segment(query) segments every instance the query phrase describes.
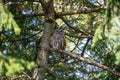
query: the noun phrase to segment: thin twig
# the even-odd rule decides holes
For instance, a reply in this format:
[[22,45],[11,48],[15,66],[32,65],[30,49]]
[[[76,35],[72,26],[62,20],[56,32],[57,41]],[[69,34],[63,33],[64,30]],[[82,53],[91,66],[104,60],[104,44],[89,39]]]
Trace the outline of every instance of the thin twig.
[[69,52],[73,52],[77,47],[78,49],[79,40],[81,39],[78,39],[76,44],[74,41],[75,47]]
[[84,53],[88,44],[90,40],[91,39],[87,39],[87,40],[86,44],[85,44],[83,49],[81,53],[81,57],[85,56],[84,55]]
[[23,41],[33,37],[40,33],[39,31],[38,33],[36,33],[26,38],[19,39],[13,40],[8,40],[11,42]]
[[70,37],[79,38],[85,38],[92,39],[94,37],[92,36],[86,36],[76,35],[78,36],[66,33],[64,34]]
[[79,29],[77,29],[68,23],[67,20],[66,21],[63,17],[59,16],[59,18],[63,20],[64,23],[72,29],[83,34],[87,36],[88,36],[90,35],[85,32]]
[[26,77],[30,80],[32,80],[32,78],[25,72],[22,73],[25,75],[26,75]]

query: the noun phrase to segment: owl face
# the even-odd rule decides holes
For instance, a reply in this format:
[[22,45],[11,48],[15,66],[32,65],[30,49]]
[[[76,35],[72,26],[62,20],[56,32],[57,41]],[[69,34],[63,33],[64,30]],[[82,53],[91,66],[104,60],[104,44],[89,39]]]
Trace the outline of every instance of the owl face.
[[64,30],[60,28],[56,29],[54,33],[61,34],[65,35],[64,34]]

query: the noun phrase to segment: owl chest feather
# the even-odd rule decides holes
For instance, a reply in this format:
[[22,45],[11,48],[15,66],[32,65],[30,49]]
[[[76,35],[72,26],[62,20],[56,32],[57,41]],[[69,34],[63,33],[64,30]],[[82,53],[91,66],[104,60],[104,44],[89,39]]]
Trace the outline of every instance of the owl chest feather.
[[63,35],[59,34],[54,34],[51,38],[50,43],[53,49],[59,50],[58,49],[64,50],[65,48],[65,40]]

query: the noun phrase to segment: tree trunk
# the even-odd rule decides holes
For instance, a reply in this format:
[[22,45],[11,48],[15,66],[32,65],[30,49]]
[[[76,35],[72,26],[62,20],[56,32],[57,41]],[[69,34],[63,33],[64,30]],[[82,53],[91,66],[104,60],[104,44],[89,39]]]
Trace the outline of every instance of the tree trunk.
[[47,62],[49,50],[48,52],[47,48],[49,48],[49,44],[50,38],[54,29],[56,24],[55,21],[55,15],[54,14],[55,10],[54,12],[53,1],[51,0],[40,0],[41,4],[43,8],[43,10],[45,14],[45,20],[44,27],[44,31],[41,42],[39,43],[40,47],[39,51],[38,52],[37,59],[36,57],[36,62],[38,66],[39,67],[35,69],[33,75],[33,79],[36,80],[44,80],[45,76],[46,71],[45,73],[45,71],[47,67]]

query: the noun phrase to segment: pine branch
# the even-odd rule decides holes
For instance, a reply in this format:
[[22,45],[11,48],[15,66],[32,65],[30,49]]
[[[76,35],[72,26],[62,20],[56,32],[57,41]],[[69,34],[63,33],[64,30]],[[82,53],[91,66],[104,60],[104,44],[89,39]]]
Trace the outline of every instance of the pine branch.
[[84,8],[78,11],[74,12],[60,12],[56,13],[56,15],[61,16],[71,15],[80,14],[87,14],[101,11],[102,10],[106,10],[106,7],[101,7],[99,8]]
[[[87,14],[101,11],[102,10],[106,10],[106,8],[104,7],[100,7],[102,8],[88,8],[84,9],[74,12],[57,12],[55,13],[56,17],[69,15],[82,14]],[[26,17],[39,16],[45,16],[44,12],[37,12],[39,13],[29,14],[24,14],[20,17]]]
[[86,59],[82,57],[79,56],[79,57],[74,54],[75,53],[64,51],[66,50],[57,50],[57,51],[51,48],[49,49],[52,51],[53,51],[65,54],[71,57],[80,61],[80,62],[84,62],[90,65],[93,65],[98,67],[111,73],[115,75],[120,77],[120,72],[115,72],[117,71],[113,70],[106,66],[102,64],[92,61],[88,59]]

